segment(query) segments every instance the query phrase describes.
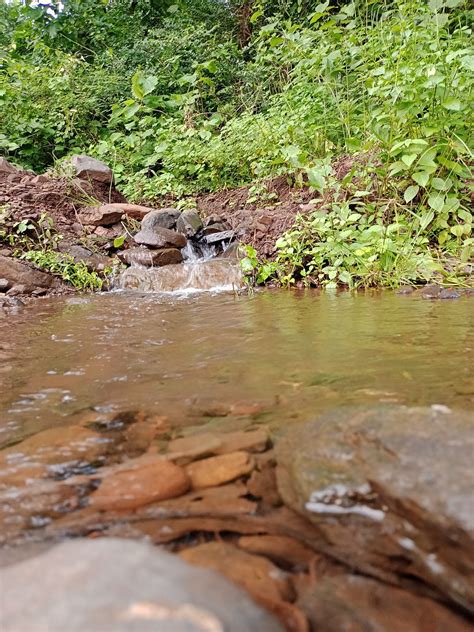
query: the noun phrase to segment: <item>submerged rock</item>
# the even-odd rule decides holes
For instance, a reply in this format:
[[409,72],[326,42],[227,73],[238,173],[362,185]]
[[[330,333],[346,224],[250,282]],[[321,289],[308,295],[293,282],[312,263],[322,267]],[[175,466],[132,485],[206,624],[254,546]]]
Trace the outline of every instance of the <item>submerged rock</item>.
[[474,611],[474,512],[472,507],[474,437],[472,415],[438,408],[409,408],[401,406],[369,409],[343,409],[321,417],[316,421],[293,428],[277,447],[279,491],[285,503],[310,519],[319,528],[324,544],[317,545],[327,553],[364,573],[392,583],[409,586],[424,594],[434,595],[469,611]]
[[130,268],[124,271],[117,280],[117,286],[123,289],[134,289],[145,292],[176,292],[190,290],[224,290],[228,291],[241,288],[243,284],[243,276],[240,267],[227,260],[212,260],[192,264],[186,263],[178,265],[170,265],[156,269],[150,269]]
[[2,605],[1,622],[3,632],[42,630],[50,632],[137,632],[241,632],[281,632],[282,628],[274,618],[252,602],[243,591],[212,571],[197,568],[180,559],[146,544],[116,539],[78,540],[61,544],[36,557],[0,570],[0,583],[2,587]]
[[177,497],[187,492],[190,486],[190,481],[185,471],[174,463],[157,459],[153,462],[144,462],[140,459],[130,461],[126,470],[121,469],[106,476],[102,481],[98,489],[90,496],[90,505],[96,509],[107,510],[135,509],[153,502]]

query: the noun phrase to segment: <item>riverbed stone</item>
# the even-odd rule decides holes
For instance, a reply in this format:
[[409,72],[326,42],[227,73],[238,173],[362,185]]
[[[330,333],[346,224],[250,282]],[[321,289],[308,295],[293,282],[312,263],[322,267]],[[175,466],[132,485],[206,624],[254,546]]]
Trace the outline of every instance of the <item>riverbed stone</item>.
[[262,595],[277,600],[291,600],[294,596],[292,588],[285,573],[264,557],[247,553],[227,542],[210,542],[186,549],[179,554],[181,558],[193,564],[215,570],[221,573],[250,592],[255,597]]
[[60,284],[56,277],[33,268],[17,259],[0,255],[0,278],[5,279],[9,282],[9,286],[12,287],[16,285],[20,285],[24,286],[24,293],[29,293],[39,287],[46,288],[51,288],[56,287]]
[[155,267],[182,263],[183,257],[181,251],[176,248],[150,249],[143,247],[135,247],[119,252],[117,255],[120,260],[128,265],[139,265],[147,267]]
[[4,278],[0,278],[0,292],[4,292],[9,289],[10,285],[11,287],[11,283],[8,279]]
[[178,219],[176,224],[177,230],[185,235],[189,238],[194,236],[203,228],[203,224],[201,218],[198,213],[194,210],[186,210],[181,213]]
[[113,538],[95,540],[76,540],[57,545],[45,553],[1,570],[2,600],[1,625],[4,632],[31,632],[38,629],[54,632],[179,632],[282,632],[283,628],[272,616],[253,602],[244,591],[211,570],[199,569],[176,556],[171,555],[147,544]]
[[369,631],[386,632],[468,632],[472,628],[464,618],[446,608],[441,604],[410,592],[366,577],[342,573],[321,576],[309,583],[299,593],[297,603],[308,616],[314,630],[321,632],[339,632],[347,630],[354,632],[365,632]]
[[74,155],[66,161],[65,165],[71,165],[76,178],[87,180],[91,180],[104,183],[112,183],[113,179],[113,172],[104,162],[86,155]]
[[95,508],[103,510],[132,509],[146,505],[156,501],[177,497],[187,492],[190,486],[189,478],[184,470],[173,463],[156,458],[154,462],[144,462],[139,459],[131,460],[129,469],[110,473],[103,479],[99,487],[90,497],[90,505]]
[[250,473],[254,466],[254,460],[248,453],[239,451],[209,458],[194,462],[185,468],[190,478],[193,489],[199,489],[223,484],[232,481],[239,477]]
[[163,227],[163,224],[165,215],[160,211],[152,211],[143,218],[141,225],[141,230],[134,236],[135,242],[152,248],[183,248],[187,242],[185,235],[167,228]]
[[309,423],[293,427],[277,446],[279,491],[285,503],[311,520],[318,528],[322,539],[318,546],[331,555],[364,573],[392,583],[409,586],[421,594],[432,594],[470,612],[474,611],[474,516],[472,492],[474,481],[472,458],[474,450],[473,416],[467,413],[450,411],[447,407],[413,408],[402,406],[383,406],[369,409],[340,409]]

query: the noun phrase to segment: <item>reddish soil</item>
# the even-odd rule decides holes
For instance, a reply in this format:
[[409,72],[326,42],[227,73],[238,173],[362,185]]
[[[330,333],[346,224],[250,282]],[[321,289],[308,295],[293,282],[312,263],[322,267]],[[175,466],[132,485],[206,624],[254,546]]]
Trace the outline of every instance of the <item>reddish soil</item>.
[[77,235],[82,233],[82,226],[77,223],[76,215],[79,209],[92,204],[97,200],[104,203],[125,201],[124,197],[116,190],[103,183],[54,178],[43,175],[37,176],[31,172],[19,171],[11,173],[0,171],[0,207],[6,208],[9,222],[17,222],[27,219],[37,221],[44,212],[53,219],[55,227],[65,237],[71,236],[77,238]]

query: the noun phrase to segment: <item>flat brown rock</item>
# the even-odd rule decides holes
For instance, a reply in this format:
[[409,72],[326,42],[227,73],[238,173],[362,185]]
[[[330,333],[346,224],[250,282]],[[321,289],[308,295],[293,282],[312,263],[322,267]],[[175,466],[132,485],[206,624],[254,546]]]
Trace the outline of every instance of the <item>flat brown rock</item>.
[[262,596],[275,600],[290,600],[294,596],[292,588],[285,573],[284,573],[268,560],[263,557],[252,555],[238,549],[229,543],[221,542],[209,542],[180,552],[180,557],[193,564],[218,571],[237,584],[243,587],[254,597]]
[[0,278],[5,279],[9,282],[10,287],[17,285],[22,285],[25,289],[25,293],[29,293],[37,288],[51,288],[59,285],[60,283],[57,277],[38,270],[23,262],[11,257],[0,255]]
[[119,252],[117,256],[124,263],[131,265],[139,265],[149,267],[156,267],[182,263],[183,257],[179,249],[175,248],[166,248],[154,250],[143,247],[136,247]]
[[123,470],[116,473],[109,474],[102,482],[100,486],[90,497],[90,505],[94,508],[103,510],[126,509],[134,509],[151,503],[155,501],[173,498],[185,493],[189,488],[189,480],[184,470],[178,466],[168,461],[156,460],[155,462],[140,464],[134,469]]
[[186,470],[191,480],[192,488],[198,489],[220,485],[232,481],[239,477],[250,473],[255,465],[251,455],[245,452],[236,452],[210,458],[195,462],[187,466]]
[[82,210],[78,215],[78,220],[85,225],[108,227],[120,222],[123,213],[120,208],[115,207],[115,205],[103,205],[98,207],[90,207],[85,210]]
[[169,442],[168,447],[169,458],[173,458],[198,457],[208,455],[222,455],[232,452],[241,451],[260,452],[266,449],[268,441],[268,432],[262,428],[257,430],[230,432],[228,433],[210,432],[205,432],[176,439]]
[[303,568],[307,568],[311,561],[317,557],[314,551],[296,539],[287,536],[267,535],[261,535],[257,536],[244,536],[239,538],[238,543],[240,548],[250,553],[261,555],[268,557],[277,563],[283,563]]

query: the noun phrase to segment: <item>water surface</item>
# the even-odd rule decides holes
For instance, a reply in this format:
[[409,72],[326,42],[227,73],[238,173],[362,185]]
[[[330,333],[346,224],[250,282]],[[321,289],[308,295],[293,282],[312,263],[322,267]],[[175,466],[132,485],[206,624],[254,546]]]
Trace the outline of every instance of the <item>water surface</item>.
[[261,404],[264,421],[276,429],[311,418],[320,412],[344,404],[370,404],[381,402],[441,406],[470,409],[474,399],[474,379],[472,374],[474,303],[468,297],[450,301],[429,301],[417,296],[401,296],[390,293],[360,294],[320,294],[313,292],[262,291],[253,296],[205,293],[182,297],[125,292],[91,296],[51,298],[30,303],[16,313],[0,318],[0,441],[3,446],[50,427],[76,424],[86,410],[142,409],[169,416],[175,425],[202,423],[215,414],[215,404],[232,406],[239,402]]

